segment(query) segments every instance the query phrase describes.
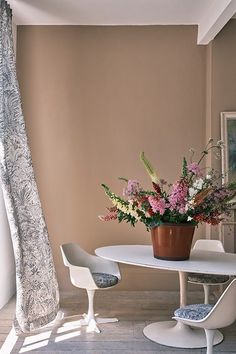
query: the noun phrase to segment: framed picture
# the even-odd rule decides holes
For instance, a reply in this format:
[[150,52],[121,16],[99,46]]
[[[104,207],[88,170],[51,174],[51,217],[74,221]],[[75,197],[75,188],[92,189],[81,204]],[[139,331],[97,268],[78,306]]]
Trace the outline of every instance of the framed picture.
[[224,142],[225,146],[222,150],[222,168],[223,182],[226,183],[236,182],[236,112],[221,112],[221,138]]

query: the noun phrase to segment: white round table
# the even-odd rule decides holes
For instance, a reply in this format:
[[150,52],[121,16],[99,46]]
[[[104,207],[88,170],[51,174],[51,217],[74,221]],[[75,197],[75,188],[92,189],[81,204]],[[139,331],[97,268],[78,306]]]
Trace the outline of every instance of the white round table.
[[[180,307],[186,306],[187,274],[189,272],[214,274],[231,275],[236,275],[236,254],[205,251],[192,251],[189,260],[181,261],[166,261],[157,259],[153,257],[153,253],[152,246],[140,245],[117,245],[113,246],[102,247],[95,250],[95,253],[100,257],[121,263],[145,267],[174,271],[178,271],[179,275],[180,289]],[[206,340],[204,330],[190,327],[175,321],[163,321],[150,324],[144,328],[143,332],[146,337],[160,344],[174,347],[185,348],[199,348],[206,347]],[[220,343],[223,339],[221,332],[217,331],[214,340],[214,345]]]

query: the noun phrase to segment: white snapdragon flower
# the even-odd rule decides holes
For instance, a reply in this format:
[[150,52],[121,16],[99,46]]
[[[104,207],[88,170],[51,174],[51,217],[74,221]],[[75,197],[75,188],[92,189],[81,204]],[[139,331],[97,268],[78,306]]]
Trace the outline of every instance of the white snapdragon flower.
[[191,221],[192,219],[192,217],[188,216],[187,221]]
[[198,179],[193,183],[193,187],[197,189],[197,190],[201,190],[203,186],[204,181],[202,180],[204,179],[200,178]]
[[196,195],[196,194],[198,190],[194,188],[190,187],[189,190],[189,195],[191,198]]
[[136,218],[137,220],[138,218],[139,217],[135,207],[133,205],[133,200],[129,200],[129,205],[127,209],[127,213]]
[[186,212],[190,209],[190,205],[186,204],[185,207],[185,212]]

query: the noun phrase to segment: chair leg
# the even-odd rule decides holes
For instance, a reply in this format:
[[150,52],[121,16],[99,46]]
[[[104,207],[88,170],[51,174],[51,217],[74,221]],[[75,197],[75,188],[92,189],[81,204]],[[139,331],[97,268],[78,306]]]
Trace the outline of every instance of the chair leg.
[[85,290],[87,291],[88,299],[88,311],[86,317],[87,321],[89,322],[90,320],[94,320],[94,300],[95,290]]
[[205,329],[206,338],[207,342],[207,350],[206,354],[213,354],[213,344],[214,336],[216,331],[214,330]]
[[88,325],[88,329],[95,332],[100,333],[101,331],[98,326],[97,324],[102,323],[100,324],[116,322],[119,320],[116,318],[104,318],[96,317],[94,313],[94,300],[95,290],[87,290],[88,300],[88,310],[87,314],[83,314],[84,320],[81,320],[80,323],[82,325]]
[[88,299],[88,310],[87,314],[83,314],[84,320],[81,320],[81,325],[88,325],[88,330],[94,332],[100,333],[101,331],[97,325],[94,314],[94,300],[95,290],[85,290],[87,291]]
[[94,320],[96,323],[100,323],[102,324],[107,323],[118,322],[118,319],[116,318],[105,318],[95,317],[94,312],[93,300],[94,298],[95,290],[87,290],[88,297],[89,301],[88,313],[86,316],[87,319],[88,317],[88,321]]
[[97,325],[97,321],[95,319],[93,301],[94,303],[94,298],[95,290],[87,290],[88,300],[88,309],[87,313],[83,314],[83,319],[81,319],[72,323],[68,324],[69,325],[73,327],[82,326],[87,326],[87,331],[90,332],[95,332],[100,333],[101,331]]
[[209,304],[209,299],[210,289],[209,285],[205,284],[203,284],[204,292],[204,302],[205,304]]

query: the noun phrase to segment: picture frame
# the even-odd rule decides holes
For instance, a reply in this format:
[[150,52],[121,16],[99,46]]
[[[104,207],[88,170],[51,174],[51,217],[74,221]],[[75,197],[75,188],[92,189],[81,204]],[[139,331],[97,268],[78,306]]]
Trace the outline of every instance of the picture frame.
[[223,183],[230,183],[236,181],[236,112],[221,112],[221,139],[224,143],[224,147],[222,150],[222,179]]

